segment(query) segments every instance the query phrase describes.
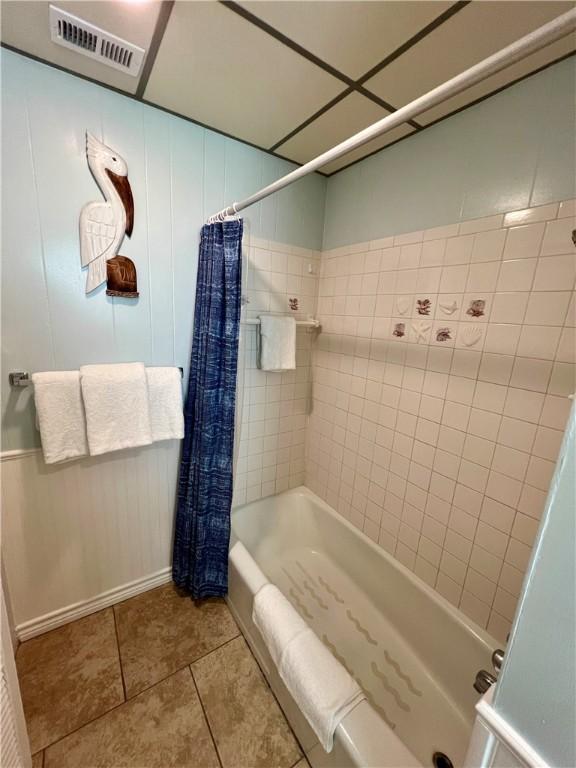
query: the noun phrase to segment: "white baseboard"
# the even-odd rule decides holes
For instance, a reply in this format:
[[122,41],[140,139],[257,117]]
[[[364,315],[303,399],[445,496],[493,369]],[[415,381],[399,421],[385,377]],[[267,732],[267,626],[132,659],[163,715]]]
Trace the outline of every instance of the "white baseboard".
[[24,641],[49,631],[70,622],[88,615],[125,600],[136,595],[167,583],[171,580],[171,567],[167,567],[157,572],[110,590],[87,600],[76,603],[20,624],[16,626],[16,634],[19,641]]

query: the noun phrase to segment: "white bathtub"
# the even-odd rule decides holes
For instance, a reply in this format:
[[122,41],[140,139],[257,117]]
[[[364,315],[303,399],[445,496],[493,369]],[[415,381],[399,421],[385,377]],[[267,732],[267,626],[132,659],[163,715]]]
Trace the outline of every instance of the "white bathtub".
[[[490,669],[494,640],[307,489],[303,487],[235,509],[232,514],[232,545],[241,540],[251,558],[230,558],[229,604],[314,768],[329,766],[371,766],[378,768],[433,765],[432,756],[437,751],[449,756],[454,766],[462,765],[474,719],[474,706],[479,698],[472,686],[477,670]],[[358,681],[369,697],[348,715],[337,729],[334,750],[329,755],[322,749],[280,679],[251,617],[253,594],[265,578],[276,584],[317,634]]]

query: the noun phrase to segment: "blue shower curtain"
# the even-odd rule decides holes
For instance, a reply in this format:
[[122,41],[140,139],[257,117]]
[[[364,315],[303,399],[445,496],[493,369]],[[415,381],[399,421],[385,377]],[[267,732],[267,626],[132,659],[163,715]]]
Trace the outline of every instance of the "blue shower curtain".
[[232,486],[236,381],[241,302],[241,263],[242,221],[233,221],[204,225],[201,234],[192,350],[188,391],[185,407],[185,434],[180,468],[173,559],[173,581],[196,599],[226,595],[228,582],[228,553]]

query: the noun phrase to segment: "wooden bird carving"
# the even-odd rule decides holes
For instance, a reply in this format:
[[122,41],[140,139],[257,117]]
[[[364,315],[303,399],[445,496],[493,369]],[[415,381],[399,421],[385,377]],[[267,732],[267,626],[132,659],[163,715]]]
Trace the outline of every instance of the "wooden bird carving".
[[125,257],[116,257],[125,234],[131,237],[134,220],[134,206],[132,193],[128,178],[128,171],[126,163],[120,155],[87,132],[87,144],[86,148],[89,167],[106,200],[86,203],[80,214],[80,246],[82,267],[88,267],[86,293],[89,293],[110,278],[111,273],[117,274],[119,267],[126,274],[126,266],[124,262],[130,262],[133,281],[130,285],[132,291],[116,290],[107,291],[113,295],[137,296],[135,266]]

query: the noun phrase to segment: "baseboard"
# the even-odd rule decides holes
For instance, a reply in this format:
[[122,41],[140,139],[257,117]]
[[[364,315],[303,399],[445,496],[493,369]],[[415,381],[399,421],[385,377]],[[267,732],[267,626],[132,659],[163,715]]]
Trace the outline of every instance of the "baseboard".
[[23,623],[16,626],[16,634],[19,641],[24,641],[49,631],[70,622],[88,615],[125,600],[136,595],[167,583],[171,580],[171,567],[167,567],[159,571],[108,591],[87,600],[79,602],[29,621]]

